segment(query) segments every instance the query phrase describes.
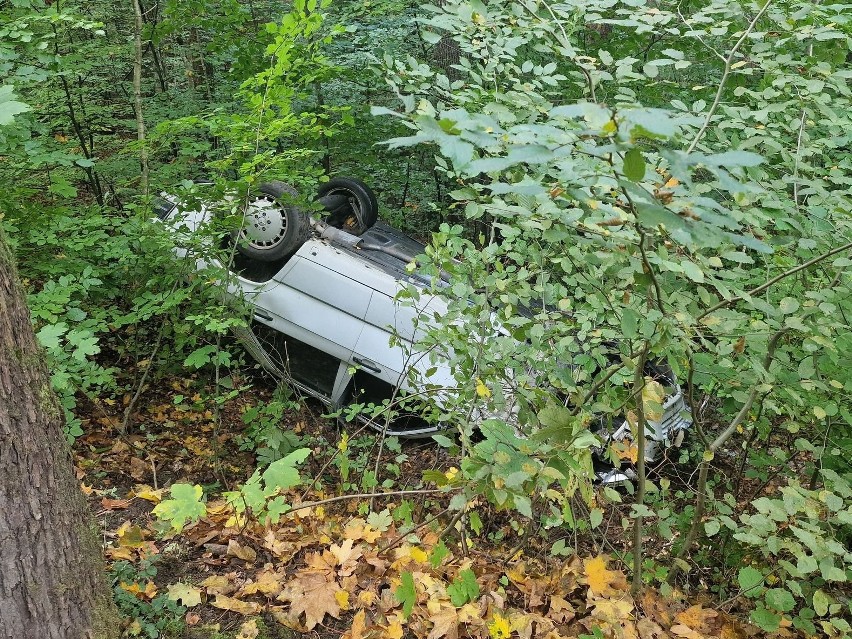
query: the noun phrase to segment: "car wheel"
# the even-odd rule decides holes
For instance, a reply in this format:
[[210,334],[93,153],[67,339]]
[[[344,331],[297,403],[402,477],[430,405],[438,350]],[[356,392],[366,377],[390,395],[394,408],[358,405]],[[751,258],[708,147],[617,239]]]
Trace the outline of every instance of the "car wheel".
[[265,262],[272,262],[286,258],[295,253],[308,237],[310,230],[309,216],[293,204],[299,193],[292,187],[279,181],[260,184],[256,190],[249,195],[242,227],[232,234],[238,250],[245,257]]
[[361,235],[374,225],[378,217],[378,205],[376,197],[372,190],[363,182],[355,178],[339,177],[330,180],[319,187],[318,192],[318,201],[325,206],[328,213],[325,222],[330,225],[355,235]]

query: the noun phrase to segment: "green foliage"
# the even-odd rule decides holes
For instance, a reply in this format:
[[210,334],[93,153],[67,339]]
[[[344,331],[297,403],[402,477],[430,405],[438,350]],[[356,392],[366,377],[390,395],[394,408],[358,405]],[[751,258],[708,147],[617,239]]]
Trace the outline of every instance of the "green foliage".
[[[852,609],[847,586],[852,577],[852,553],[849,549],[849,542],[852,537],[852,488],[849,475],[844,477],[830,470],[823,470],[825,485],[821,490],[806,489],[793,480],[781,488],[779,497],[760,497],[752,502],[753,512],[740,515],[739,522],[724,520],[734,536],[754,558],[754,565],[741,568],[738,575],[738,584],[744,595],[754,600],[755,606],[751,619],[763,629],[771,632],[777,629],[783,617],[791,618],[795,627],[814,635],[818,628],[827,634],[848,635],[852,630],[846,620]],[[779,584],[768,588],[768,583]]]
[[239,490],[227,492],[223,495],[233,505],[238,516],[251,516],[262,522],[276,523],[290,508],[282,492],[304,482],[296,467],[312,453],[309,448],[300,448],[273,462],[262,473],[259,468]]
[[401,575],[401,583],[394,592],[394,596],[399,602],[403,604],[403,614],[406,619],[410,616],[417,598],[416,593],[416,589],[411,572],[403,572]]
[[291,398],[289,389],[279,385],[272,400],[249,407],[243,414],[242,419],[246,427],[240,447],[241,450],[252,450],[256,452],[258,464],[264,466],[280,459],[304,444],[303,440],[294,432],[286,428],[285,419],[289,412],[298,408],[300,404]]
[[136,596],[133,592],[134,586],[144,592],[147,584],[152,582],[158,571],[155,564],[156,558],[143,559],[138,566],[126,561],[119,561],[114,564],[111,572],[112,576],[114,599],[119,612],[130,623],[126,633],[131,636],[144,636],[153,639],[181,636],[184,629],[183,616],[187,609],[168,597],[167,593],[162,593],[147,601]]
[[170,487],[171,499],[166,499],[157,504],[152,512],[160,519],[167,522],[175,532],[180,532],[187,523],[193,523],[207,514],[206,506],[202,499],[202,487],[198,485],[182,484],[176,483]]
[[467,603],[476,601],[480,595],[480,589],[474,572],[467,567],[459,572],[458,576],[453,581],[447,588],[447,592],[454,606],[460,607]]
[[[237,490],[224,493],[224,497],[232,504],[238,516],[251,516],[262,522],[276,523],[290,508],[281,492],[303,483],[296,466],[307,458],[311,451],[307,448],[299,448],[268,465],[263,472],[259,469],[255,471],[246,483]],[[179,533],[187,523],[193,523],[207,514],[206,506],[202,498],[203,492],[201,485],[173,484],[171,488],[171,499],[164,500],[155,506],[153,513],[159,519],[167,523],[171,532]]]
[[[746,462],[764,454],[779,425],[802,441],[768,460],[764,477],[788,473],[791,454],[807,458],[814,471],[824,464],[839,465],[852,417],[836,396],[849,390],[849,254],[852,238],[848,145],[851,97],[843,57],[829,53],[831,47],[847,50],[852,33],[840,7],[803,2],[748,6],[730,0],[688,8],[615,2],[551,5],[547,3],[449,0],[420,20],[427,44],[451,38],[461,54],[451,72],[424,59],[385,56],[382,70],[400,101],[372,109],[407,129],[387,142],[391,149],[426,147],[436,152],[437,171],[454,183],[452,211],[461,224],[443,224],[422,260],[424,268],[448,273],[452,286],[432,288],[449,299],[449,309],[420,346],[452,367],[458,387],[442,418],[459,426],[464,450],[462,483],[501,508],[513,508],[544,523],[575,523],[570,507],[555,510],[547,482],[535,479],[542,469],[554,468],[562,490],[590,485],[589,454],[597,424],[619,421],[641,401],[630,394],[641,354],[670,364],[692,402],[695,433],[705,449],[694,519],[702,519],[707,488],[725,484],[707,477],[709,468],[742,432],[749,438]],[[766,627],[793,611],[787,591],[796,599],[796,611],[808,597],[785,586],[761,591],[755,619]],[[648,497],[655,505],[633,504],[633,515],[657,515],[660,529],[688,531],[687,544],[696,541],[689,518],[677,518],[662,497]],[[717,535],[732,519],[735,502],[710,495],[709,506],[720,515],[703,526],[707,536]],[[807,531],[807,512],[788,513],[795,529]],[[719,408],[711,417],[696,409],[706,398]],[[482,424],[482,442],[471,442],[474,424]],[[743,464],[746,477],[758,467]]]

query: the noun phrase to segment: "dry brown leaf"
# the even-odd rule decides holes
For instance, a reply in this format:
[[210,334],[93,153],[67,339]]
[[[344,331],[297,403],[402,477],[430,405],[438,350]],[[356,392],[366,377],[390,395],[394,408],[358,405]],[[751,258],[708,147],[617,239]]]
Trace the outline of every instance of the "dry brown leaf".
[[705,639],[705,635],[683,624],[678,624],[671,627],[670,631],[679,637],[683,637],[685,639]]
[[[675,620],[677,624],[685,626],[703,635],[712,635],[717,634],[716,630],[719,625],[717,622],[718,613],[716,610],[703,608],[699,603],[690,607],[676,615]],[[672,632],[676,632],[673,626]]]
[[225,575],[214,575],[207,578],[199,584],[200,586],[205,588],[208,594],[215,594],[219,595],[224,594],[228,594],[236,590],[236,586],[232,584],[230,580]]
[[249,546],[245,545],[242,545],[234,539],[230,539],[227,548],[227,555],[236,557],[248,563],[254,563],[257,558],[257,554],[255,550]]
[[273,570],[271,564],[267,564],[266,567],[255,575],[255,579],[245,584],[240,590],[240,595],[250,595],[260,593],[274,599],[282,591],[283,587],[281,581],[284,576]]
[[646,617],[656,622],[663,627],[670,627],[673,623],[673,612],[668,601],[660,596],[656,590],[647,587],[642,594],[641,606],[645,616]]
[[436,614],[430,615],[429,620],[434,624],[428,635],[427,639],[439,639],[443,638],[450,639],[458,639],[458,628],[459,620],[457,612],[454,608],[445,608]]
[[257,639],[259,632],[256,619],[250,619],[242,624],[238,633],[235,637],[235,639]]
[[637,629],[640,639],[669,639],[669,636],[659,625],[647,618],[642,618],[637,623]]
[[258,614],[262,607],[257,603],[244,601],[224,595],[218,594],[212,604],[214,607],[239,613],[245,615]]
[[150,473],[152,469],[150,464],[136,457],[130,457],[130,474],[132,478],[138,481],[142,480]]
[[555,623],[566,623],[571,621],[575,616],[575,610],[573,606],[563,598],[556,595],[552,595],[550,601],[550,605],[548,615]]
[[584,567],[587,583],[589,587],[589,597],[596,596],[610,596],[623,592],[627,586],[626,579],[621,571],[611,571],[606,568],[608,558],[604,555],[599,555],[584,562]]
[[323,620],[326,614],[339,618],[341,608],[335,594],[342,589],[335,580],[326,580],[325,575],[315,572],[304,572],[286,586],[277,599],[284,601],[289,601],[291,605],[291,614],[297,619],[301,614],[305,614],[305,627],[310,630]]
[[124,560],[131,561],[135,559],[135,553],[132,549],[125,547],[118,547],[116,548],[107,548],[105,552],[107,557],[113,560]]
[[354,616],[349,631],[345,632],[341,638],[342,639],[363,639],[366,629],[366,614],[364,610],[359,610]]
[[104,510],[109,511],[126,509],[130,504],[130,499],[111,499],[104,496],[101,500],[101,505]]
[[305,559],[307,566],[306,572],[311,572],[320,573],[326,575],[329,580],[333,579],[336,572],[337,561],[334,555],[326,549],[323,553],[316,552],[307,554]]
[[196,625],[201,621],[201,617],[197,613],[189,612],[185,617],[185,622],[188,626],[192,626]]

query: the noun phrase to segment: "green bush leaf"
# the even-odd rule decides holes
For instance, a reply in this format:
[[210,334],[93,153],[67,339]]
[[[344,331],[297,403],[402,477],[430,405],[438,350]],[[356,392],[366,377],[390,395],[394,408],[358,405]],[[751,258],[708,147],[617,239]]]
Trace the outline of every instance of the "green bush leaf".
[[411,572],[404,572],[400,575],[401,579],[401,585],[397,587],[394,593],[395,598],[402,604],[403,615],[406,619],[410,616],[416,601],[416,589]]
[[817,589],[813,594],[812,601],[814,610],[818,616],[825,616],[828,612],[831,601],[830,597],[821,589]]
[[751,620],[760,628],[767,632],[773,632],[778,629],[781,621],[781,616],[761,607],[753,611],[750,616]]
[[646,164],[641,152],[637,147],[632,147],[625,155],[623,168],[624,176],[634,182],[639,182],[644,178],[646,170]]
[[206,505],[200,500],[203,493],[201,485],[179,484],[172,484],[170,491],[172,499],[164,500],[155,506],[153,514],[161,519],[169,522],[176,532],[180,532],[187,522],[193,522],[206,515]]
[[790,612],[795,606],[795,600],[792,594],[787,590],[783,588],[772,588],[766,592],[765,599],[768,606],[773,609],[783,612]]
[[747,566],[740,569],[738,575],[738,582],[741,589],[745,595],[752,597],[759,596],[760,593],[758,588],[763,582],[763,576],[761,572],[751,567]]
[[480,594],[480,589],[476,579],[475,573],[470,569],[466,569],[461,571],[456,579],[454,579],[451,585],[447,587],[447,592],[454,606],[460,607],[469,602],[477,600]]

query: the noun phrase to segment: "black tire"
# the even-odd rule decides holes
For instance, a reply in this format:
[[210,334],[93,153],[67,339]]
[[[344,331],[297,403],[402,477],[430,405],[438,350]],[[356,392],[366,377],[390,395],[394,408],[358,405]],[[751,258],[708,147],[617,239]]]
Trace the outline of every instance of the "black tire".
[[378,218],[378,205],[376,197],[372,190],[363,182],[357,178],[339,177],[330,180],[319,187],[318,192],[318,200],[325,198],[331,201],[331,196],[344,196],[348,201],[348,206],[340,207],[330,212],[325,221],[330,225],[357,236],[361,235],[374,225]]
[[310,226],[308,215],[292,204],[299,194],[294,188],[280,181],[275,181],[259,185],[255,191],[249,195],[242,228],[232,234],[238,251],[247,258],[264,262],[272,262],[284,259],[296,252],[309,236]]

